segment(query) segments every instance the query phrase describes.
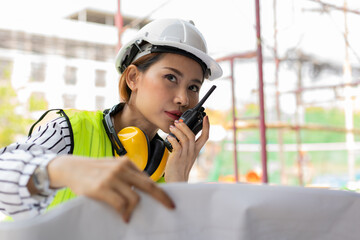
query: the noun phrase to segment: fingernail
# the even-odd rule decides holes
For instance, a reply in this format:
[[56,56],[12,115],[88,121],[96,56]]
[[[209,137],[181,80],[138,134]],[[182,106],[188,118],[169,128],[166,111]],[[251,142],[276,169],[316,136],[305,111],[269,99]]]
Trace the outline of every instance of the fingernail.
[[176,127],[174,125],[170,125],[170,129],[172,129]]
[[124,220],[126,224],[128,224],[130,220],[130,216],[124,216],[123,219]]
[[179,123],[179,120],[175,120],[175,122],[174,120],[175,124]]
[[177,208],[176,207],[174,202],[172,200],[170,203],[170,207],[173,209]]

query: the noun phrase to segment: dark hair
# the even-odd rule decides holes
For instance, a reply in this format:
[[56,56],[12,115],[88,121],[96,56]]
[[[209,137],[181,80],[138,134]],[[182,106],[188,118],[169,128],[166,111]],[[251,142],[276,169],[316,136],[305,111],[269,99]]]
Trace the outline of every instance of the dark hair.
[[[136,66],[140,72],[145,72],[155,63],[161,59],[161,57],[165,54],[161,53],[151,53],[149,54],[144,56],[140,58],[132,63],[131,64]],[[127,71],[128,73],[128,68],[126,68],[122,74],[120,78],[119,85],[119,89],[120,97],[123,101],[128,102],[132,91],[131,90],[128,86],[126,81]]]

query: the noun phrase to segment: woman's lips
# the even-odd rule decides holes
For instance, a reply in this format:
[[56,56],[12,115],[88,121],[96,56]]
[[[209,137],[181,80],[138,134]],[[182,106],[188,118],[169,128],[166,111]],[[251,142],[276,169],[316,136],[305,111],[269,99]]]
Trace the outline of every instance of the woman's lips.
[[180,118],[181,114],[181,112],[171,112],[165,111],[166,115],[170,117],[170,118],[174,120],[178,120]]

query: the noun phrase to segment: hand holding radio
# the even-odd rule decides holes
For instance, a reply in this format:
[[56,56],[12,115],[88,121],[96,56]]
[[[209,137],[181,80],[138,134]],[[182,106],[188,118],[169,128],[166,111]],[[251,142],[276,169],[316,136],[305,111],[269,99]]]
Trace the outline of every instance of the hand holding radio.
[[[171,132],[167,138],[165,144],[169,150],[173,150],[169,156],[165,170],[165,182],[188,182],[189,174],[196,159],[201,149],[205,144],[209,136],[209,121],[204,111],[202,105],[206,100],[215,88],[215,86],[213,86],[200,102],[193,108],[186,111],[179,119],[179,121],[175,121],[174,126],[169,127]],[[197,138],[194,137],[201,129],[202,131],[201,135]]]
[[[214,84],[210,89],[197,105],[195,107],[184,112],[179,119],[179,122],[182,122],[186,124],[192,131],[195,135],[202,129],[203,119],[206,115],[202,106],[203,104],[214,90],[215,90],[216,86]],[[165,141],[165,145],[170,152],[172,152],[172,146],[166,137]],[[173,133],[168,134],[175,138],[179,141]]]

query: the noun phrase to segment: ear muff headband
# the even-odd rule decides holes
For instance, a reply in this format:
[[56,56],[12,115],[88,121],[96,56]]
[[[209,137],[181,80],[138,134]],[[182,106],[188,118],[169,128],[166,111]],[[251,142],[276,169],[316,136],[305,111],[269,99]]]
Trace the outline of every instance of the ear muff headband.
[[105,124],[104,124],[106,132],[107,132],[110,139],[113,147],[117,155],[121,156],[126,154],[127,152],[125,148],[123,146],[120,140],[119,140],[115,131],[115,129],[112,122],[110,113],[109,113],[104,116],[104,118]]

